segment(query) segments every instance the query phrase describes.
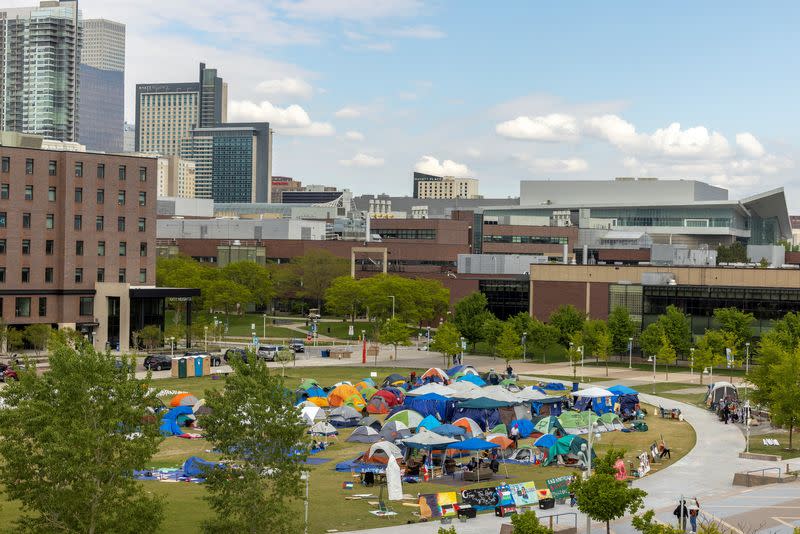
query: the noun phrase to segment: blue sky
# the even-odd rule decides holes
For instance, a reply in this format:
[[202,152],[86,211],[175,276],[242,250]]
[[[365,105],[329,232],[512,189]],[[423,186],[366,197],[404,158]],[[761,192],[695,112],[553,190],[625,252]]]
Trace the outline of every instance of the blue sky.
[[502,2],[399,0],[296,0],[220,2],[211,0],[121,1],[82,0],[83,17],[105,17],[128,24],[127,117],[132,117],[132,89],[136,83],[194,80],[200,60],[218,68],[230,87],[230,120],[269,120],[276,131],[273,172],[311,183],[333,184],[360,193],[410,194],[412,169],[478,177],[484,196],[517,196],[521,179],[608,179],[618,175],[701,179],[731,189],[733,198],[780,186],[787,187],[790,208],[800,209],[800,189],[793,182],[798,154],[797,111],[800,4],[796,2],[692,1],[667,2]]

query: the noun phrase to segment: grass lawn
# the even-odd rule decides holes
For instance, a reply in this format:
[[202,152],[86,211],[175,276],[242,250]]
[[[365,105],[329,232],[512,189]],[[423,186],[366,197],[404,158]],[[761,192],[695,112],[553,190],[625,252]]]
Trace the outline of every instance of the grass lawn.
[[[414,514],[416,508],[404,506],[398,502],[390,504],[399,515],[384,519],[377,518],[368,513],[378,508],[367,501],[377,501],[380,489],[356,487],[352,490],[342,490],[342,482],[354,480],[350,473],[340,473],[333,471],[336,463],[354,458],[366,450],[369,445],[344,442],[353,429],[341,429],[339,439],[316,457],[332,460],[324,464],[310,466],[309,533],[322,533],[329,529],[337,529],[341,531],[402,524],[418,520]],[[621,447],[627,449],[626,460],[634,461],[638,454],[663,437],[672,450],[672,458],[662,463],[653,464],[654,471],[667,467],[687,453],[695,445],[695,433],[688,423],[662,419],[651,414],[646,420],[650,430],[645,433],[604,433],[595,447],[600,456],[610,447]],[[165,518],[160,531],[166,533],[199,533],[202,521],[211,515],[207,505],[202,501],[205,491],[203,484],[151,482],[141,482],[147,491],[163,496],[166,505]],[[329,385],[341,380],[358,381],[373,370],[378,373],[377,382],[396,370],[391,368],[332,367],[286,368],[286,387],[294,388],[305,378],[314,378],[324,385]],[[171,437],[164,440],[158,453],[149,464],[153,467],[179,467],[188,456],[195,455],[212,460],[216,456],[208,452],[210,445],[204,439],[192,440]],[[225,383],[224,376],[214,381],[209,377],[155,380],[153,386],[159,389],[188,391],[203,398],[205,390],[221,388]],[[571,468],[512,465],[507,465],[511,483],[533,481],[543,487],[545,479],[574,472]],[[498,485],[499,480],[460,487],[441,483],[441,478],[435,482],[403,485],[404,493],[413,495],[443,491],[457,491],[464,488]],[[19,513],[17,503],[3,502],[0,528],[8,528]],[[345,500],[354,493],[372,493],[374,497],[363,500]],[[302,502],[298,502],[297,509],[298,517],[302,517]],[[521,440],[521,445],[530,445],[532,440]],[[403,369],[402,373],[409,373],[412,369]]]
[[[783,459],[795,458],[800,456],[800,436],[795,432],[793,436],[792,448],[789,450],[789,437],[788,432],[776,432],[765,434],[751,434],[749,451],[753,453],[760,453],[780,456]],[[778,446],[764,445],[762,440],[767,438],[776,439],[781,444]]]

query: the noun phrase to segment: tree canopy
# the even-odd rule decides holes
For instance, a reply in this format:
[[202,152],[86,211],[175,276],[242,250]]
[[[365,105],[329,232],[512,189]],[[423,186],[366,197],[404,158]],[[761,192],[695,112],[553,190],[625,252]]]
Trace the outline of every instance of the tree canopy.
[[497,354],[508,362],[514,359],[519,359],[523,353],[520,337],[512,325],[506,322],[503,327],[497,343]]
[[430,350],[442,353],[443,356],[446,361],[446,366],[450,364],[451,358],[461,352],[460,333],[455,325],[450,322],[444,322],[438,329],[430,345]]
[[580,311],[572,305],[562,305],[549,316],[548,323],[559,331],[559,343],[566,347],[568,346],[573,334],[582,330],[586,318],[586,314]]
[[381,343],[393,345],[394,347],[394,359],[397,360],[397,349],[398,345],[402,345],[406,346],[411,344],[409,340],[410,332],[409,328],[398,319],[396,318],[389,318],[381,325],[379,333],[379,339]]
[[662,328],[663,333],[677,354],[683,356],[688,356],[692,342],[691,326],[689,317],[674,305],[669,305],[666,309],[665,313],[659,317],[658,321]]
[[480,292],[473,292],[456,303],[453,317],[453,321],[463,337],[474,347],[477,342],[483,340],[483,324],[492,316],[487,308],[488,301],[485,295]]
[[317,249],[311,249],[303,255],[292,259],[290,265],[298,280],[299,287],[297,291],[298,295],[317,302],[317,307],[320,307],[326,290],[336,278],[347,275],[350,270],[349,263],[346,259],[340,258],[325,250]]
[[631,487],[624,481],[617,481],[612,474],[596,473],[585,481],[578,479],[573,483],[578,502],[578,509],[594,520],[605,522],[607,530],[610,534],[610,522],[623,516],[627,513],[634,514],[642,505],[646,492],[640,489]]
[[622,354],[628,352],[628,347],[629,339],[634,337],[636,331],[636,327],[627,308],[620,306],[616,306],[609,315],[607,322],[609,332],[611,339],[611,350],[616,354]]

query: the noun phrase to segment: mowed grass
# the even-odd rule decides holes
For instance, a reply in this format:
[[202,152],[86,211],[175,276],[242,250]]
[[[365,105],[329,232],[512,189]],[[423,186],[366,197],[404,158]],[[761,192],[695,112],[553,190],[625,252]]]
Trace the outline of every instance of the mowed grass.
[[[335,463],[356,458],[366,450],[370,445],[345,442],[354,429],[341,429],[337,440],[332,440],[329,448],[314,457],[329,459],[325,464],[309,466],[309,533],[323,533],[330,529],[344,531],[402,524],[418,520],[415,507],[404,506],[399,502],[391,502],[391,507],[399,515],[384,519],[377,518],[368,512],[377,509],[376,501],[380,492],[380,487],[363,488],[356,484],[353,490],[341,489],[344,481],[359,481],[349,473],[334,472]],[[662,419],[651,414],[646,421],[651,429],[645,433],[604,433],[595,447],[600,456],[611,446],[627,449],[626,460],[638,465],[637,455],[662,437],[672,450],[672,459],[653,465],[654,472],[669,466],[691,450],[695,443],[694,431],[688,423]],[[165,516],[159,532],[186,534],[201,532],[202,522],[213,514],[203,499],[206,493],[204,485],[181,482],[141,482],[145,490],[162,497],[165,504]],[[293,389],[305,378],[314,378],[324,385],[330,385],[341,380],[355,382],[376,371],[378,384],[388,374],[400,371],[390,368],[332,367],[286,368],[286,386]],[[162,442],[159,452],[150,463],[150,467],[179,467],[192,454],[213,461],[217,456],[210,452],[211,445],[204,439],[190,440],[171,436]],[[188,391],[202,398],[206,390],[224,388],[225,378],[200,378],[155,380],[152,385],[160,390]],[[533,481],[543,487],[545,479],[573,473],[572,468],[512,465],[507,464],[510,483]],[[427,483],[402,485],[404,493],[413,495],[496,485],[502,482],[496,479],[489,482],[459,486],[443,484],[441,480]],[[0,517],[0,528],[8,528],[19,513],[18,503],[3,502]],[[372,497],[361,500],[347,500],[346,497],[357,493],[372,493]],[[295,505],[298,520],[303,520],[303,501],[298,501]],[[532,445],[532,440],[521,440],[521,445]],[[402,373],[407,375],[412,369],[403,369]],[[501,465],[500,473],[505,474],[505,468]]]

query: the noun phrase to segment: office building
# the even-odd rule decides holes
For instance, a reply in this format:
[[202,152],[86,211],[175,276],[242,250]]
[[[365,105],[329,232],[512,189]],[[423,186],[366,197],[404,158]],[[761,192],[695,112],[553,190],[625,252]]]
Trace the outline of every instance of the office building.
[[0,109],[0,130],[34,134],[62,141],[79,141],[79,67],[81,60],[81,41],[80,16],[76,2],[45,0],[37,7],[0,9]]
[[302,189],[302,183],[290,177],[280,176],[273,176],[272,180],[271,195],[272,202],[281,203],[282,201],[282,193],[285,191],[298,191]]
[[209,198],[217,202],[229,203],[248,202],[270,202],[271,192],[272,134],[268,123],[226,123],[214,128],[196,128],[191,130],[188,137],[183,141],[180,152],[181,157],[195,162],[195,197],[200,198]]
[[136,126],[135,151],[162,155],[166,156],[179,155],[182,141],[190,137],[191,129],[199,127],[214,127],[227,121],[227,86],[222,79],[218,77],[216,69],[209,69],[201,62],[198,82],[138,84],[136,88]]
[[123,127],[123,153],[131,153],[135,152],[136,140],[136,128],[135,124],[131,124],[126,121]]
[[417,172],[414,172],[413,179],[413,193],[414,198],[425,199],[472,199],[479,198],[478,187],[478,180],[473,178],[458,178],[450,176],[441,177]]
[[174,156],[158,158],[158,197],[195,198],[195,162]]
[[125,24],[103,19],[85,19],[83,23],[83,43],[80,68],[80,107],[79,134],[80,142],[88,147],[90,151],[119,152],[124,151],[124,88],[125,66]]

